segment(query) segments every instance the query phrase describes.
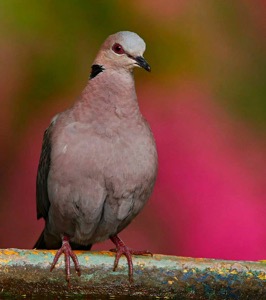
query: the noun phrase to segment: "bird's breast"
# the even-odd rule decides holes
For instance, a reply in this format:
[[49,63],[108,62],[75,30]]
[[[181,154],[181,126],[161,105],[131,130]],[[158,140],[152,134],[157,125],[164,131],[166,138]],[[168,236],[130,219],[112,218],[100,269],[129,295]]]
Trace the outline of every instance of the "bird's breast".
[[122,126],[114,128],[108,128],[99,126],[81,126],[78,124],[73,124],[65,129],[57,139],[52,154],[52,158],[53,164],[58,166],[57,170],[61,170],[66,181],[68,180],[72,182],[78,180],[83,181],[87,178],[100,178],[114,181],[117,186],[122,185],[126,182],[133,187],[143,182],[153,180],[156,174],[157,168],[157,154],[154,140],[149,128],[143,123],[132,126]]
[[[96,242],[107,238],[123,229],[140,211],[150,196],[154,185],[157,171],[157,154],[154,140],[148,126],[139,123],[133,128],[122,127],[115,130],[111,129],[111,133],[108,137],[91,126],[82,127],[78,125],[67,128],[58,133],[57,137],[53,144],[51,155],[51,166],[48,181],[48,188],[49,196],[54,215],[59,216],[63,219],[67,218],[79,228],[81,228],[81,232],[86,232],[86,236],[82,238],[78,228],[74,238],[81,243]],[[67,228],[62,231],[68,232]]]

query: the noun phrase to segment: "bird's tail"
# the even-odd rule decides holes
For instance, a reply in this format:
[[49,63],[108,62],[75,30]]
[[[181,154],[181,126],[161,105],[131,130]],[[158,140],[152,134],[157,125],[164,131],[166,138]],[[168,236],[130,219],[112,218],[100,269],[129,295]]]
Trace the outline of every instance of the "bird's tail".
[[[39,238],[35,244],[34,247],[34,249],[49,249],[51,248],[47,248],[44,238],[44,230],[43,230]],[[83,245],[72,243],[70,243],[72,249],[75,250],[91,250],[92,244],[87,245]],[[58,248],[60,247],[58,244]],[[55,248],[57,248],[56,246]]]
[[70,243],[72,249],[75,250],[91,250],[92,246],[92,244],[86,245],[81,245],[73,243]]
[[43,230],[39,238],[36,243],[35,242],[34,248],[39,249],[46,249],[46,245],[44,239],[44,230]]

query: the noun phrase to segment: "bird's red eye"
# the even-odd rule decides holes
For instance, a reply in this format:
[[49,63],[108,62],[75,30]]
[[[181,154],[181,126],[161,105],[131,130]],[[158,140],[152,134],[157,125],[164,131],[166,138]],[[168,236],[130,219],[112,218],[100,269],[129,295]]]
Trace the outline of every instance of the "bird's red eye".
[[115,43],[112,48],[113,51],[118,54],[124,54],[125,52],[123,48],[120,44],[116,43]]

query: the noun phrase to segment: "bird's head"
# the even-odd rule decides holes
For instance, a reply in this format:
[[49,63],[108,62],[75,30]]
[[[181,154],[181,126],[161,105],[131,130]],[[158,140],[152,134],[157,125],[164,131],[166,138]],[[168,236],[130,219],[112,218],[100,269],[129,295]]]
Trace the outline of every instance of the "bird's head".
[[145,42],[136,33],[127,31],[122,31],[115,34],[109,36],[102,45],[94,62],[94,64],[102,66],[104,68],[122,69],[126,69],[131,71],[135,66],[141,67],[150,72],[151,68],[143,56],[146,46]]

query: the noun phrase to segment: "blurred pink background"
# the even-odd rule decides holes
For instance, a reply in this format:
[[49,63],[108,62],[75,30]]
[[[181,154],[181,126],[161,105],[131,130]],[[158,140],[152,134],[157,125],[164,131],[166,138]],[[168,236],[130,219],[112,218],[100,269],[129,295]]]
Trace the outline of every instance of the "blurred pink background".
[[[44,223],[36,220],[35,191],[35,181],[43,133],[54,114],[67,108],[75,101],[86,84],[92,61],[100,45],[109,34],[122,30],[135,31],[146,40],[147,47],[145,56],[152,67],[152,74],[137,69],[135,74],[137,91],[141,109],[151,126],[157,143],[159,158],[159,173],[153,195],[143,211],[120,236],[131,248],[148,249],[152,252],[185,256],[251,260],[265,259],[266,239],[266,100],[266,61],[265,57],[266,7],[263,1],[224,1],[215,3],[211,1],[135,1],[131,4],[120,1],[101,1],[91,4],[86,1],[29,1],[25,4],[15,0],[0,3],[0,56],[1,66],[0,83],[1,117],[0,138],[0,247],[31,248],[42,231]],[[94,246],[93,249],[108,249],[114,247],[109,241]]]

